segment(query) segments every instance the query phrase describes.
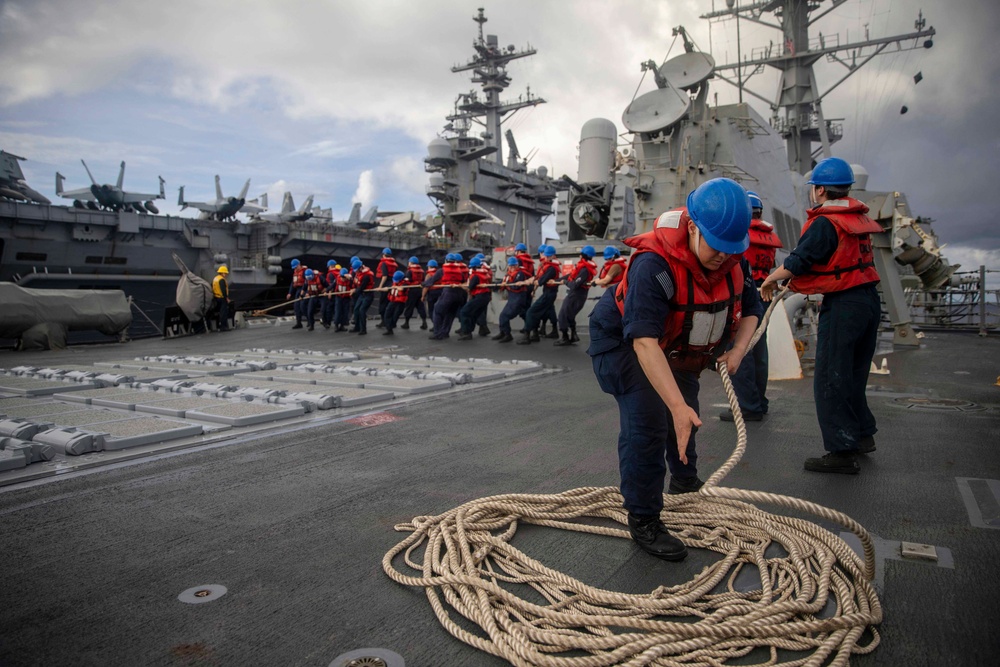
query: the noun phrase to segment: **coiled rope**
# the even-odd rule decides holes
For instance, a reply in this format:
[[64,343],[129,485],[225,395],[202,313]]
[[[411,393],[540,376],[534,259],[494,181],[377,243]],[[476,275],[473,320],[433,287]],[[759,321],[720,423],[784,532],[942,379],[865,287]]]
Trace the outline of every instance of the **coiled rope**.
[[[554,494],[508,494],[474,500],[437,516],[419,516],[394,528],[411,534],[386,553],[381,564],[388,576],[402,585],[424,587],[431,607],[444,628],[457,639],[520,667],[719,666],[764,646],[770,659],[754,664],[794,666],[847,665],[852,653],[870,653],[878,644],[882,609],[871,582],[875,573],[874,547],[863,526],[841,512],[788,496],[718,486],[746,452],[746,428],[725,366],[718,368],[735,420],[738,438],[734,451],[697,493],[664,496],[663,522],[688,546],[715,551],[723,557],[684,584],[633,595],[596,588],[543,565],[510,544],[520,522],[631,540],[628,530],[580,522],[584,517],[628,525],[622,497],[615,487],[585,487]],[[863,544],[863,560],[840,538],[808,520],[766,513],[753,503],[765,503],[820,516],[853,532]],[[739,591],[734,582],[744,568],[756,568],[761,588]],[[510,590],[521,584],[532,587],[549,604],[530,603]],[[775,299],[751,342],[751,349],[765,330]],[[779,544],[787,556],[769,557],[764,554],[770,545]],[[412,574],[401,573],[392,562],[400,555]],[[864,630],[871,629],[871,640],[860,643]],[[833,616],[823,613],[832,600]]]

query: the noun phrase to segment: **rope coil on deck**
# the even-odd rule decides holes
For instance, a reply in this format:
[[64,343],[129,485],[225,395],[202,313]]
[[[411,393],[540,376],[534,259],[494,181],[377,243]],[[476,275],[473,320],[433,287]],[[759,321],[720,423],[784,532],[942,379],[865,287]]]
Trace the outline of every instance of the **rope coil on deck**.
[[[432,609],[446,630],[461,641],[520,667],[719,666],[765,646],[770,659],[756,664],[795,666],[847,665],[852,653],[869,653],[878,645],[882,609],[871,582],[875,573],[874,548],[868,532],[850,517],[820,505],[787,496],[718,486],[746,452],[746,428],[725,366],[718,369],[738,428],[736,446],[730,456],[697,493],[664,496],[663,523],[689,547],[712,550],[723,556],[684,584],[632,595],[593,587],[546,566],[509,544],[521,523],[629,539],[626,529],[580,521],[587,518],[628,525],[622,497],[615,487],[573,489],[559,494],[509,494],[477,499],[437,516],[419,516],[395,528],[411,534],[386,553],[381,563],[387,575],[400,584],[424,588]],[[839,537],[808,520],[766,513],[751,503],[766,503],[817,515],[857,534],[863,546],[863,560]],[[757,590],[739,591],[735,580],[745,568],[755,568],[761,585]],[[518,586],[531,586],[548,604],[529,602],[512,591]],[[776,298],[751,342],[751,349],[765,329]],[[776,557],[764,555],[770,545],[777,544],[787,555]],[[413,574],[404,574],[392,564],[399,555]],[[859,642],[867,628],[872,632],[867,644]],[[832,601],[833,616],[825,617]]]

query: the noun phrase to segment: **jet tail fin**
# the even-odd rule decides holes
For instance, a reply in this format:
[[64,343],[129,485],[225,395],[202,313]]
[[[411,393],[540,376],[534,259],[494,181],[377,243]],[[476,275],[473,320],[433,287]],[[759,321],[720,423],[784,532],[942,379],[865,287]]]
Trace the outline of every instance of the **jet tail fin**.
[[291,213],[295,212],[294,201],[291,192],[285,192],[281,211],[283,213]]
[[122,161],[120,167],[120,171],[117,182],[117,187],[120,192],[123,188],[123,182],[125,170],[125,163],[126,162]]
[[55,180],[55,191],[57,196],[62,196],[64,190],[63,186],[64,176],[60,173],[56,171]]
[[249,189],[250,183],[250,179],[247,180],[242,189],[238,197],[240,199],[245,200]]
[[216,190],[217,200],[220,201],[224,199],[221,188],[220,178],[219,175],[215,175],[215,184]]
[[356,223],[360,221],[360,217],[361,203],[357,201],[353,206],[350,214],[347,221],[350,225]]
[[158,176],[160,189],[160,197],[161,199],[165,199],[165,180],[161,177],[163,176]]
[[377,206],[372,206],[361,221],[367,223],[372,224],[376,221],[377,213]]
[[178,200],[177,204],[181,207],[181,210],[184,210],[187,206],[184,200],[184,186],[180,186]]
[[97,183],[89,169],[84,161],[81,158],[81,162],[85,168],[86,171],[91,180],[94,185],[97,185]]
[[310,195],[298,210],[297,213],[303,214],[310,211],[313,203],[314,195]]

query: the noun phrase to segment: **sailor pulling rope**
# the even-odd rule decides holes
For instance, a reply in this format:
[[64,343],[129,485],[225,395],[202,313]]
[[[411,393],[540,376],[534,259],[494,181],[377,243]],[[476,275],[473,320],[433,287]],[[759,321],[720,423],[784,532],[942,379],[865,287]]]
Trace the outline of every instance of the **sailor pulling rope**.
[[[615,487],[572,489],[556,495],[507,494],[475,500],[437,516],[419,516],[395,528],[410,534],[383,556],[385,574],[400,584],[424,587],[433,611],[446,630],[461,641],[520,666],[567,667],[720,665],[764,647],[771,653],[767,665],[847,665],[852,653],[869,653],[878,645],[882,609],[871,582],[875,572],[874,547],[868,532],[850,517],[819,505],[783,495],[719,486],[746,450],[746,429],[725,363],[717,366],[735,419],[737,438],[734,451],[697,493],[664,496],[663,522],[689,546],[716,551],[723,557],[686,583],[634,595],[596,588],[543,565],[510,544],[520,522],[630,540],[629,531],[580,519],[597,519],[605,524],[628,524],[621,494]],[[766,503],[817,515],[858,535],[865,553],[861,560],[841,538],[808,520],[766,513],[751,503]],[[745,568],[755,568],[761,586],[749,591],[737,587],[736,579]],[[516,585],[529,586],[549,604],[531,603],[512,592]],[[766,311],[750,347],[760,340],[777,300]],[[412,573],[403,573],[393,562],[400,556]],[[787,555],[774,556],[774,544]],[[861,642],[867,628],[871,637]]]

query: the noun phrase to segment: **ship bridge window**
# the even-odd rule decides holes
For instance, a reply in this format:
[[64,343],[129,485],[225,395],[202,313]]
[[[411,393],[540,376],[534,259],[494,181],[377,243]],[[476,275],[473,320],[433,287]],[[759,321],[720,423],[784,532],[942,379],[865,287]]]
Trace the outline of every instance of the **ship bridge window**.
[[16,260],[36,261],[47,261],[47,254],[45,253],[23,252],[16,253]]

